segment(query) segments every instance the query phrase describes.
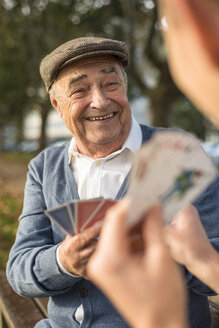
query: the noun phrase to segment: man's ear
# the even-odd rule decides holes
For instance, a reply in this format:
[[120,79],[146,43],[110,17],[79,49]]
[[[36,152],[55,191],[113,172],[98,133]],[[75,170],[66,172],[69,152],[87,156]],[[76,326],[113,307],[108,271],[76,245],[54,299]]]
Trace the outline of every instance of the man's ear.
[[61,110],[60,109],[59,105],[57,101],[54,97],[54,95],[53,97],[50,93],[50,101],[53,107],[58,113],[61,118],[63,118],[63,114]]

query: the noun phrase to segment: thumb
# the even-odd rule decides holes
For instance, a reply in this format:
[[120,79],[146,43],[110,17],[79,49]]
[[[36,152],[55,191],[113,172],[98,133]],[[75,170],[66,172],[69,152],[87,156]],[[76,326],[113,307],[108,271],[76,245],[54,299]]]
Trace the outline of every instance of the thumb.
[[159,246],[164,243],[163,232],[163,219],[162,210],[160,206],[158,205],[154,205],[156,206],[151,207],[145,216],[145,220],[143,228],[143,236],[145,245],[145,249],[147,249],[147,247],[154,247]]

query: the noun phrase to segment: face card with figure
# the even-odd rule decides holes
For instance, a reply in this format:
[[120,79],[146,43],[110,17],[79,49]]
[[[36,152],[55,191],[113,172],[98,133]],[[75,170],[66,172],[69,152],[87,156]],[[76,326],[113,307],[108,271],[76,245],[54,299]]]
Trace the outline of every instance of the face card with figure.
[[72,219],[72,215],[71,215],[69,207],[65,204],[61,205],[61,206],[47,210],[45,213],[50,219],[52,221],[60,227],[65,233],[70,235],[72,236],[75,234],[74,223]]
[[155,132],[150,141],[144,144],[136,155],[132,171],[130,177],[128,193],[130,200],[130,210],[128,214],[128,225],[132,226],[136,224],[141,220],[144,213],[154,204],[159,203],[162,205],[165,223],[170,223],[179,210],[183,209],[187,205],[195,200],[210,184],[217,177],[217,170],[212,161],[203,149],[199,141],[192,136],[184,132],[163,130]]

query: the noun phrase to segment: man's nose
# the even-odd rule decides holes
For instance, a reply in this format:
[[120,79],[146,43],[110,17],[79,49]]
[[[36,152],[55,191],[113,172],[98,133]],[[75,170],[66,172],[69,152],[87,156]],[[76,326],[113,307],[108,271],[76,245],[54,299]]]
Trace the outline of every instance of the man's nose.
[[100,88],[96,88],[92,90],[91,98],[91,102],[90,104],[91,108],[93,108],[102,109],[107,107],[108,104],[109,106],[110,100],[109,98],[108,98],[106,93]]

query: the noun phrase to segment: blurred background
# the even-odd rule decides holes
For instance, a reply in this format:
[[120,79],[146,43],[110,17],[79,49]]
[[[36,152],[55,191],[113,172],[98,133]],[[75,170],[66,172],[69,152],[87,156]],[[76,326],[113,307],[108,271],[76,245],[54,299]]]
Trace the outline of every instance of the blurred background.
[[87,36],[101,36],[125,41],[129,47],[131,58],[131,63],[127,71],[129,80],[129,97],[133,113],[139,122],[154,126],[173,127],[179,127],[193,134],[199,138],[205,149],[219,166],[218,132],[211,123],[198,112],[186,97],[184,97],[174,84],[170,76],[166,60],[166,54],[161,35],[161,27],[157,20],[156,2],[152,0],[0,0],[0,134],[0,268],[5,268],[9,249],[14,239],[17,226],[17,219],[22,208],[23,190],[25,182],[28,162],[35,154],[51,144],[58,143],[70,138],[70,134],[50,104],[49,99],[39,74],[39,65],[42,58],[51,51],[62,43],[76,37]]

